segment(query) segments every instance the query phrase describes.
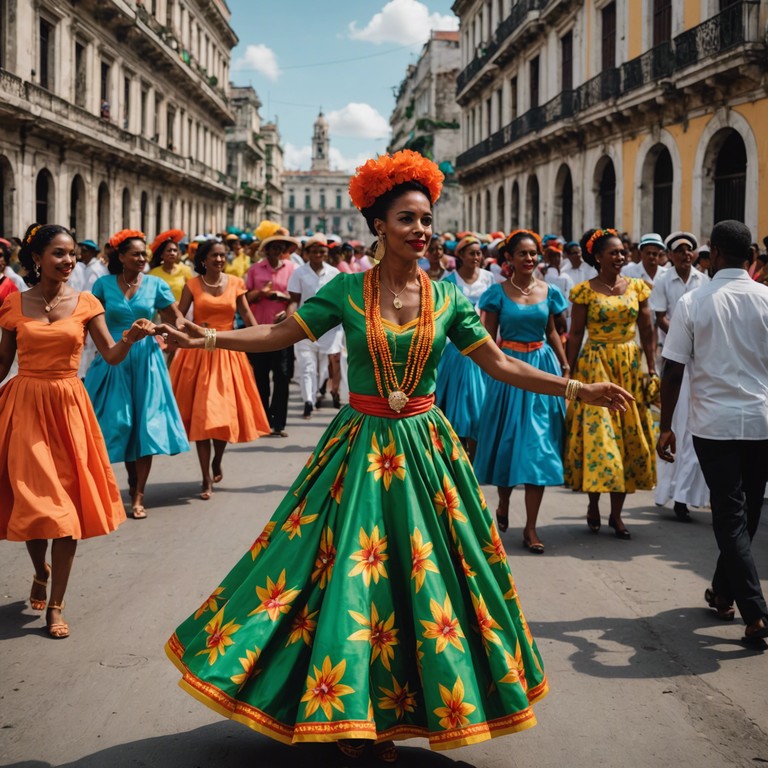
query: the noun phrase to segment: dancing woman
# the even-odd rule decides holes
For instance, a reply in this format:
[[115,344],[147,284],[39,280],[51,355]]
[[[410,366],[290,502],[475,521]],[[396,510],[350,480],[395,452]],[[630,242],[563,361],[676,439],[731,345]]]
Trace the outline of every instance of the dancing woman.
[[[477,442],[477,429],[486,393],[486,377],[482,370],[452,344],[448,342],[438,367],[435,395],[437,406],[441,409],[460,438],[471,461],[474,457]],[[495,283],[492,273],[481,268],[483,257],[479,240],[473,236],[466,236],[456,245],[455,254],[459,265],[456,271],[447,274],[444,279],[455,284],[467,299],[476,307],[481,297]],[[433,237],[430,247],[436,242]]]
[[[597,533],[601,526],[599,502],[601,492],[610,492],[609,525],[618,539],[631,539],[621,517],[626,494],[654,488],[656,478],[654,426],[648,403],[649,398],[640,367],[640,351],[635,341],[635,330],[638,329],[652,384],[658,393],[652,323],[648,300],[652,288],[643,280],[623,277],[621,272],[628,255],[616,231],[611,229],[596,229],[586,233],[581,244],[585,261],[598,270],[597,276],[576,286],[571,293],[572,317],[567,347],[568,362],[575,380],[589,383],[607,379],[630,392],[635,399],[624,412],[609,413],[584,402],[575,402],[568,410],[566,420],[565,483],[572,488],[589,494],[587,521],[590,531]],[[585,328],[588,332],[588,338],[581,351]]]
[[[563,484],[564,403],[561,398],[512,387],[502,381],[494,380],[489,383],[478,426],[478,449],[474,467],[479,483],[497,485],[499,500],[496,516],[499,530],[507,531],[510,497],[514,486],[525,485],[526,524],[523,533],[523,546],[535,554],[543,554],[544,546],[537,534],[536,525],[545,487]],[[499,249],[511,271],[511,276],[503,283],[496,283],[480,300],[483,322],[493,339],[500,331],[502,351],[507,355],[548,373],[568,375],[569,369],[555,322],[568,307],[567,300],[556,286],[537,279],[534,274],[542,246],[538,234],[526,230],[517,230],[508,236]]]
[[[95,357],[85,377],[85,386],[91,399],[105,438],[111,462],[124,462],[127,469],[132,519],[147,518],[144,502],[145,490],[154,455],[173,455],[190,449],[170,382],[168,372],[160,346],[155,339],[149,338],[133,346],[120,366],[112,366],[102,357]],[[140,318],[152,319],[158,312],[164,322],[175,323],[182,319],[170,288],[165,281],[144,273],[147,255],[144,234],[134,230],[122,230],[110,238],[109,274],[94,282],[93,294],[104,306],[107,325],[113,338],[117,340],[134,321]]]
[[[249,362],[243,353],[220,349],[212,355],[200,350],[180,350],[174,357],[170,371],[171,379],[185,429],[190,441],[195,442],[202,475],[201,500],[210,500],[214,484],[223,480],[222,461],[227,443],[250,442],[271,431]],[[188,281],[183,290],[179,311],[185,316],[192,306],[195,322],[211,330],[228,330],[234,327],[235,312],[239,313],[247,328],[256,324],[246,299],[246,288],[242,278],[225,274],[226,250],[222,243],[211,240],[200,244],[195,253],[195,268],[199,276]]]
[[[47,634],[56,639],[69,637],[69,628],[61,614],[78,540],[111,533],[126,519],[98,422],[77,371],[86,331],[91,335],[102,358],[111,365],[120,364],[134,344],[152,332],[153,325],[143,318],[133,322],[115,342],[109,334],[102,304],[90,294],[73,292],[66,284],[76,264],[75,244],[67,229],[56,225],[31,225],[25,236],[20,256],[28,275],[29,291],[8,296],[0,309],[0,381],[5,380],[17,350],[19,357],[19,374],[0,388],[0,539],[25,542],[35,570],[30,600],[33,610],[46,611]],[[51,566],[46,563],[49,538],[51,542]],[[46,604],[49,577],[51,581],[50,601]]]
[[394,738],[427,737],[435,750],[457,747],[531,727],[536,722],[530,705],[547,693],[547,678],[522,611],[503,547],[458,437],[434,403],[435,370],[447,338],[492,376],[551,395],[578,397],[623,410],[627,394],[614,384],[573,384],[508,357],[493,344],[474,308],[453,283],[431,281],[417,266],[431,236],[432,206],[441,191],[442,175],[435,164],[405,149],[367,162],[350,182],[350,195],[379,241],[380,265],[362,274],[340,274],[284,323],[219,333],[190,326],[187,334],[166,330],[181,346],[256,351],[276,349],[318,336],[342,322],[350,349],[350,404],[339,412],[262,534],[201,607],[178,628],[165,648],[183,675],[182,687],[217,711],[283,742],[336,741],[347,756],[361,756],[373,745],[380,759],[395,760]]
[[180,300],[184,286],[192,276],[190,269],[185,265],[180,263],[180,256],[179,245],[185,234],[180,230],[169,230],[159,234],[151,244],[150,249],[153,255],[149,274],[162,280],[167,283],[177,304]]

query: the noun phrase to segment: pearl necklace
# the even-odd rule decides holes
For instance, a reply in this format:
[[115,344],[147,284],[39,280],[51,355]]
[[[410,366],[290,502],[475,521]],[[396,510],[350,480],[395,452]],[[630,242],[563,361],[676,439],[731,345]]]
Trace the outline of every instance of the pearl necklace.
[[525,296],[527,296],[531,294],[535,285],[536,280],[534,278],[530,281],[528,286],[525,289],[516,284],[510,276],[510,282],[519,292]]
[[218,281],[214,284],[207,282],[204,275],[201,275],[201,279],[204,284],[210,288],[214,289],[219,287],[222,285],[224,274],[220,273]]

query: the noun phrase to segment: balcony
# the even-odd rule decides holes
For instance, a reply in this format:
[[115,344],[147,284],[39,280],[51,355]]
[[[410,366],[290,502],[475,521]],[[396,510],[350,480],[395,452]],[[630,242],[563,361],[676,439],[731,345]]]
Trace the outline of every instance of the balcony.
[[[459,155],[457,159],[457,169],[464,169],[525,137],[582,115],[592,109],[614,103],[621,105],[622,98],[648,85],[658,88],[659,82],[679,77],[694,64],[701,65],[719,61],[723,56],[746,44],[760,47],[760,56],[765,57],[765,47],[760,33],[758,0],[745,0],[735,3],[703,23],[625,63],[620,67],[607,70],[572,90],[564,90],[544,105],[535,107],[518,117],[506,126]],[[731,65],[736,71],[743,70],[740,60]]]
[[538,12],[547,5],[548,0],[519,0],[512,7],[510,13],[498,26],[492,38],[483,48],[482,53],[470,62],[458,76],[456,93],[457,97],[494,56],[511,35],[522,26],[531,12]]

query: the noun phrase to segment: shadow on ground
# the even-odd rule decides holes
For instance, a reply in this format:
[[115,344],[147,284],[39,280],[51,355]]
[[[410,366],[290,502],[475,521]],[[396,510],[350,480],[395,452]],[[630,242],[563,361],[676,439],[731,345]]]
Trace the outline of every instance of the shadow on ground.
[[[345,768],[349,766],[381,766],[385,764],[372,758],[350,761],[333,744],[315,744],[292,747],[277,742],[231,722],[221,722],[183,733],[138,740],[105,749],[69,763],[56,763],[57,768],[125,768],[143,766],[147,768],[252,768],[256,765],[262,768],[274,768],[288,766],[292,768]],[[400,757],[396,764],[401,768],[474,768],[468,763],[454,760],[444,754],[414,747],[399,747]],[[31,760],[11,764],[6,768],[54,768],[52,763]]]

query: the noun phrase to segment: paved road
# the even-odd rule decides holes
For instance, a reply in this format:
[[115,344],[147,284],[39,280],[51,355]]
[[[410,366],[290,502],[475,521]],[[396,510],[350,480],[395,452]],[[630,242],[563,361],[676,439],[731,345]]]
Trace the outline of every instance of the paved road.
[[[79,550],[66,607],[73,637],[64,641],[52,641],[41,632],[42,620],[26,606],[31,570],[23,545],[0,541],[0,765],[29,768],[52,766],[182,768],[233,768],[285,766],[341,766],[346,764],[331,744],[289,748],[215,715],[176,687],[177,673],[162,653],[164,642],[177,623],[197,607],[258,534],[333,414],[323,410],[312,421],[303,423],[294,390],[287,440],[265,439],[226,452],[224,481],[210,502],[199,501],[195,455],[157,459],[151,478],[148,520],[129,521],[114,534],[83,543]],[[546,493],[539,532],[548,547],[545,556],[530,555],[521,548],[522,493],[513,494],[512,526],[504,538],[525,609],[545,661],[553,692],[537,708],[539,726],[521,734],[446,753],[429,753],[422,741],[406,742],[399,765],[407,767],[544,768],[689,766],[714,768],[768,764],[768,657],[740,645],[741,624],[718,624],[701,600],[714,561],[715,547],[706,512],[695,513],[694,525],[677,524],[670,510],[658,510],[647,492],[630,497],[626,519],[635,537],[629,542],[615,540],[606,528],[597,536],[590,535],[584,522],[586,498],[558,488]],[[761,574],[768,576],[768,525],[755,540]],[[121,467],[117,478],[126,487]]]

